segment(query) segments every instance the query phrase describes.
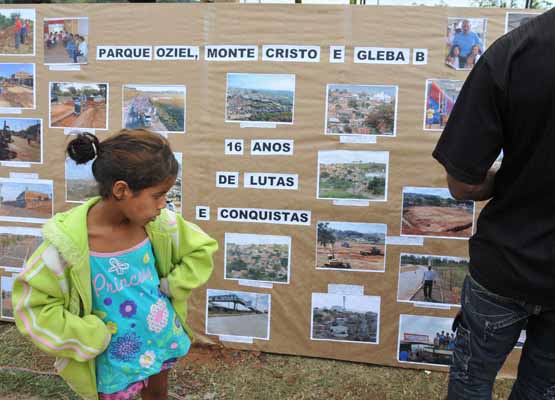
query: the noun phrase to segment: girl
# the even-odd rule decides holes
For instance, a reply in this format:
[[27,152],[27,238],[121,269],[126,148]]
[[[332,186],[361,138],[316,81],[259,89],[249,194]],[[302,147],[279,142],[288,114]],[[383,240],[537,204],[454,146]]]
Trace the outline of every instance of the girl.
[[217,249],[217,243],[199,228],[166,209],[166,193],[174,185],[178,171],[178,164],[166,138],[144,130],[122,131],[100,143],[93,134],[79,134],[67,147],[67,154],[80,165],[94,159],[92,169],[100,195],[69,211],[56,214],[43,228],[44,240],[14,282],[13,295],[16,324],[19,330],[44,351],[57,357],[55,364],[57,371],[82,398],[94,400],[128,400],[140,393],[144,400],[167,399],[168,368],[188,352],[190,330],[185,324],[187,313],[187,301],[192,289],[199,287],[209,279],[213,268],[212,255]]

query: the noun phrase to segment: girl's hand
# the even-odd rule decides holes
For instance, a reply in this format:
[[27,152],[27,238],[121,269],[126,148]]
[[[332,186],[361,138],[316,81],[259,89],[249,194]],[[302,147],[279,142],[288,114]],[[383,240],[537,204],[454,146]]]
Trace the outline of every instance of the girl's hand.
[[171,297],[171,293],[169,287],[169,283],[167,279],[168,278],[161,278],[159,287],[161,292],[165,294],[167,297]]

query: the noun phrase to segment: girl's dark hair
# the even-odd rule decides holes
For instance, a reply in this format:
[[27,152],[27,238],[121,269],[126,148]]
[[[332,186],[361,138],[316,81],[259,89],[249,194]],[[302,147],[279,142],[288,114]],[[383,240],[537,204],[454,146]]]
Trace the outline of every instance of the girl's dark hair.
[[113,183],[120,180],[125,181],[134,193],[163,182],[170,177],[174,177],[178,174],[179,165],[170,147],[168,140],[162,136],[143,129],[128,130],[124,129],[101,142],[95,135],[88,133],[81,133],[69,142],[66,150],[69,157],[79,164],[84,164],[94,159],[92,166],[92,172],[98,184],[99,194],[104,198],[109,198],[112,194]]

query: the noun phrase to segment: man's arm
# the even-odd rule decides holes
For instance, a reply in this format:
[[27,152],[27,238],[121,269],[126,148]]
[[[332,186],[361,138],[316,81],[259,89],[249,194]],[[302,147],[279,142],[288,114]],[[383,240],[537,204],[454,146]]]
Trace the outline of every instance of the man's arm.
[[447,180],[449,191],[454,198],[458,200],[468,200],[481,201],[490,199],[493,195],[495,177],[497,170],[493,169],[490,169],[487,174],[485,179],[482,183],[474,185],[464,183],[456,179],[447,173]]

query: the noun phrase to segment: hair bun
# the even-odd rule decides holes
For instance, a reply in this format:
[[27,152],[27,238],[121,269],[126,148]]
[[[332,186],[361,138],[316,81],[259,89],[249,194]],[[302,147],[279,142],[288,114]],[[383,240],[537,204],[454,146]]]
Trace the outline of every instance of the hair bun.
[[89,161],[94,159],[98,156],[100,148],[100,143],[97,137],[90,133],[79,133],[75,138],[70,141],[67,147],[66,151],[70,158],[78,164],[83,164]]

